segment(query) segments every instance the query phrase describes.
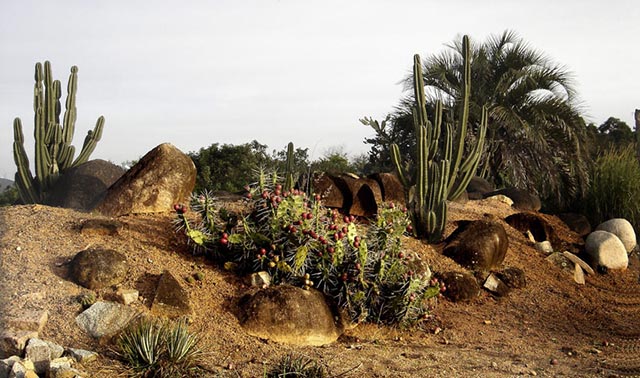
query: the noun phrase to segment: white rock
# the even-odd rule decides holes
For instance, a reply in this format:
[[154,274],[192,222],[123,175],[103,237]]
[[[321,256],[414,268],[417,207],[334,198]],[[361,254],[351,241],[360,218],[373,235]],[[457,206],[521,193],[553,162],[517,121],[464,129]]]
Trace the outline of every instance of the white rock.
[[495,201],[504,203],[508,205],[508,206],[512,206],[514,202],[512,199],[502,194],[498,194],[493,196],[487,197],[487,200]]
[[629,259],[625,246],[617,236],[609,232],[598,230],[589,234],[585,242],[585,252],[590,257],[591,265],[595,267],[600,266],[615,270],[623,270],[627,268]]
[[554,252],[553,248],[551,244],[548,240],[543,241],[535,243],[535,247],[538,251],[548,255]]
[[595,230],[599,230],[606,231],[612,233],[618,237],[622,242],[628,254],[630,252],[636,247],[636,237],[634,229],[630,222],[625,219],[621,218],[615,218],[604,222],[597,226]]

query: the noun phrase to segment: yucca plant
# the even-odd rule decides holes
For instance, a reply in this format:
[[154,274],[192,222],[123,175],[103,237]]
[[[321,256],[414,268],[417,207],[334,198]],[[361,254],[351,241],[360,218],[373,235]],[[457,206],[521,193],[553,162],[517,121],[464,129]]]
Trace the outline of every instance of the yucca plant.
[[182,322],[173,323],[147,318],[142,318],[122,331],[117,340],[117,345],[121,358],[131,366],[134,376],[143,377],[177,378],[190,376],[196,365],[197,359],[203,354],[198,348],[199,336],[188,332],[186,324]]
[[288,354],[281,359],[265,376],[267,378],[324,378],[329,376],[325,368],[315,360],[307,357],[301,356],[297,357],[291,354]]

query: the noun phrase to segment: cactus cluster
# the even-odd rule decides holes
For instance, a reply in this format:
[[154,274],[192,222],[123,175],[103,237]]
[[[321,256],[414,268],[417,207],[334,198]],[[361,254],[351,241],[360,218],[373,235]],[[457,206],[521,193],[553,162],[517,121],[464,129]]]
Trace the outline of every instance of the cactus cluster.
[[[447,200],[455,200],[463,193],[476,170],[483,150],[487,126],[487,109],[483,107],[481,123],[478,128],[477,143],[467,151],[467,155],[463,158],[468,125],[469,103],[471,80],[469,39],[464,35],[463,40],[464,72],[461,105],[457,128],[445,121],[445,130],[443,134],[443,107],[440,101],[436,103],[433,123],[428,120],[420,55],[414,55],[413,77],[415,105],[412,110],[417,141],[416,146],[416,165],[410,182],[409,174],[401,161],[398,144],[392,144],[391,149],[392,159],[399,178],[404,186],[416,236],[435,242],[442,240],[447,217]],[[444,141],[440,140],[444,133]]]
[[191,208],[199,215],[200,223],[190,223],[185,215],[186,207],[177,205],[178,227],[183,229],[191,244],[225,266],[240,273],[267,271],[274,283],[286,283],[320,290],[343,310],[353,322],[367,320],[381,323],[410,324],[426,318],[431,298],[438,295],[443,288],[436,281],[432,281],[430,270],[411,253],[402,249],[401,238],[410,223],[406,210],[390,204],[382,205],[375,220],[370,223],[367,232],[363,234],[354,216],[340,216],[336,210],[330,210],[323,206],[319,195],[308,196],[299,190],[285,191],[277,177],[262,174],[257,183],[250,186],[247,198],[248,207],[246,216],[232,216],[222,208],[218,208],[215,199],[208,192],[192,197]]
[[60,118],[61,112],[61,84],[59,80],[53,80],[50,63],[45,60],[44,65],[38,62],[35,67],[34,104],[35,176],[31,173],[30,164],[24,146],[24,136],[20,118],[15,118],[13,126],[14,130],[14,141],[13,146],[14,158],[17,168],[15,180],[22,203],[41,203],[46,202],[48,193],[54,185],[60,173],[67,169],[78,165],[87,161],[101,137],[104,124],[104,117],[99,117],[93,130],[89,130],[79,154],[74,161],[75,147],[71,145],[74,133],[76,117],[77,67],[73,65],[68,81],[64,115],[61,122]]

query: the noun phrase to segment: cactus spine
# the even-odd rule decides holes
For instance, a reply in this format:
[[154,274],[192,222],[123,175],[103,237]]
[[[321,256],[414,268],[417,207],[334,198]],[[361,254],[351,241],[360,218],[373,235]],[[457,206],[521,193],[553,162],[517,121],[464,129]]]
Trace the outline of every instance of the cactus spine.
[[284,191],[291,191],[294,186],[293,174],[294,166],[293,167],[294,161],[294,146],[292,142],[290,142],[287,147],[287,150],[285,166],[285,178]]
[[16,180],[22,203],[41,203],[46,202],[47,194],[54,185],[60,173],[66,169],[79,165],[87,161],[101,137],[104,124],[104,117],[100,116],[93,130],[89,130],[80,153],[74,161],[75,147],[71,145],[75,128],[76,114],[77,66],[71,67],[67,90],[67,97],[65,103],[65,111],[62,124],[60,123],[61,103],[61,85],[59,80],[53,80],[50,62],[45,61],[44,66],[38,62],[35,67],[34,105],[35,177],[31,173],[27,156],[24,147],[24,139],[21,122],[19,118],[14,119],[14,160],[17,167]]
[[467,157],[463,158],[469,111],[470,81],[471,76],[470,65],[470,49],[468,37],[463,36],[463,46],[464,80],[462,90],[462,104],[458,119],[459,123],[455,130],[450,123],[445,123],[444,142],[441,150],[439,147],[442,134],[442,120],[443,106],[439,100],[436,104],[433,124],[428,120],[420,55],[414,55],[413,77],[414,91],[416,103],[412,110],[417,141],[416,167],[413,176],[413,181],[409,181],[409,176],[401,162],[399,148],[396,143],[391,146],[391,155],[399,178],[404,186],[416,236],[427,239],[431,242],[436,242],[442,239],[447,217],[447,199],[455,200],[463,193],[476,170],[482,153],[487,127],[487,109],[483,108],[481,121],[478,131],[477,143],[467,153]]

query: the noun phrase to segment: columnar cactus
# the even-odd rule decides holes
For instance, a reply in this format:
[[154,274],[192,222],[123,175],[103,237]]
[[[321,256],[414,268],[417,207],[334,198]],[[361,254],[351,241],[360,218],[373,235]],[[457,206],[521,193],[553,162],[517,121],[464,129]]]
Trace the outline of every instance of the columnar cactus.
[[286,159],[285,168],[285,178],[284,191],[291,191],[294,185],[293,172],[294,168],[293,163],[294,165],[294,146],[292,142],[288,143]]
[[459,123],[455,129],[449,123],[445,123],[443,150],[439,149],[442,132],[442,116],[443,108],[440,102],[436,103],[435,116],[433,124],[428,120],[420,55],[415,54],[413,71],[414,81],[414,92],[416,104],[412,111],[417,141],[416,168],[411,182],[400,160],[399,148],[396,143],[391,146],[392,159],[399,177],[404,186],[416,236],[427,239],[431,242],[436,242],[442,239],[447,216],[447,199],[455,200],[463,193],[476,170],[482,153],[487,127],[487,110],[483,107],[482,120],[479,126],[477,142],[468,152],[466,158],[463,158],[468,119],[470,88],[470,50],[468,36],[463,36],[464,81],[462,91],[462,105],[460,110]]
[[45,61],[44,66],[38,62],[35,68],[34,103],[35,177],[31,173],[27,156],[24,147],[24,137],[20,118],[14,119],[14,158],[17,168],[15,178],[21,199],[25,203],[41,203],[46,201],[47,194],[55,183],[60,173],[66,169],[76,166],[87,161],[101,137],[104,124],[104,117],[100,116],[94,129],[89,131],[84,141],[82,149],[78,156],[74,161],[75,147],[71,145],[74,132],[76,117],[77,67],[73,66],[69,77],[63,121],[60,125],[61,104],[60,106],[61,90],[60,80],[53,80],[50,63]]

